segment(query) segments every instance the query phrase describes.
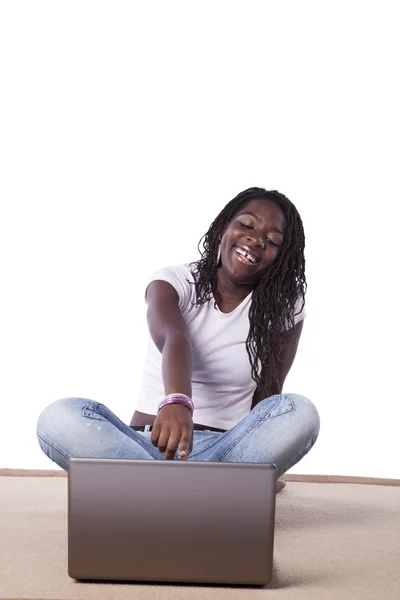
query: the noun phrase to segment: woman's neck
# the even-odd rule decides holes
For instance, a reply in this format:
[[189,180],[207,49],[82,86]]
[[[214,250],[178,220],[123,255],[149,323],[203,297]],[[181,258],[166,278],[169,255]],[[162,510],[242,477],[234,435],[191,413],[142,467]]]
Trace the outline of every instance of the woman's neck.
[[235,301],[239,303],[245,299],[253,290],[255,286],[249,285],[239,285],[233,282],[227,278],[221,268],[218,268],[217,273],[217,288],[221,298],[228,300],[231,302]]

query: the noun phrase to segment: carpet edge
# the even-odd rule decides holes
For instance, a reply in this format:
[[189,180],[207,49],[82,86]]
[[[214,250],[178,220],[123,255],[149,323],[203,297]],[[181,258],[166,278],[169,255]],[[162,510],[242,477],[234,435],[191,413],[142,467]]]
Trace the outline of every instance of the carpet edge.
[[[372,485],[395,486],[400,486],[400,479],[366,477],[354,476],[320,475],[287,474],[282,477],[285,481],[290,482],[321,483],[339,483]],[[0,476],[5,477],[9,476],[16,477],[67,477],[67,472],[63,470],[46,470],[24,469],[16,469],[0,468]]]

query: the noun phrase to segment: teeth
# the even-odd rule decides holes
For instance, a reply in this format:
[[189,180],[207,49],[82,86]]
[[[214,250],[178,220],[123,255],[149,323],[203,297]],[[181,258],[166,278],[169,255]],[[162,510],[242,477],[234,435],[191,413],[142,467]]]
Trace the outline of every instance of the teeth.
[[240,248],[236,246],[235,247],[236,252],[248,258],[251,262],[255,263],[257,259],[252,255],[241,248]]

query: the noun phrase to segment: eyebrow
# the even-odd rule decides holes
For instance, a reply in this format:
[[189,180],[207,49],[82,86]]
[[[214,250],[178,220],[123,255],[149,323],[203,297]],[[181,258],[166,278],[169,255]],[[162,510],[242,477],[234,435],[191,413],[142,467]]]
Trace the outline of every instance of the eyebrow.
[[[258,221],[259,221],[259,218],[253,212],[249,211],[245,211],[245,212],[241,214],[248,214],[252,216]],[[284,235],[284,234],[280,229],[273,227],[268,230],[275,232],[276,232],[282,235]]]

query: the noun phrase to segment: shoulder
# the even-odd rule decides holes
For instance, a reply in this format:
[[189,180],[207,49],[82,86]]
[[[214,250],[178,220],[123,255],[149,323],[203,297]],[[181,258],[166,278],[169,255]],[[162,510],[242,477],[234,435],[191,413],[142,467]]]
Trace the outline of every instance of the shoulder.
[[184,263],[184,264],[169,266],[158,269],[151,274],[147,281],[146,292],[149,285],[154,281],[166,281],[174,288],[178,295],[179,299],[179,307],[183,312],[187,308],[192,297],[192,291],[194,280],[190,267],[190,263]]
[[148,280],[149,282],[154,280],[158,278],[162,279],[170,277],[176,279],[193,281],[193,275],[189,265],[192,263],[185,263],[183,264],[163,267],[158,269],[151,274]]

